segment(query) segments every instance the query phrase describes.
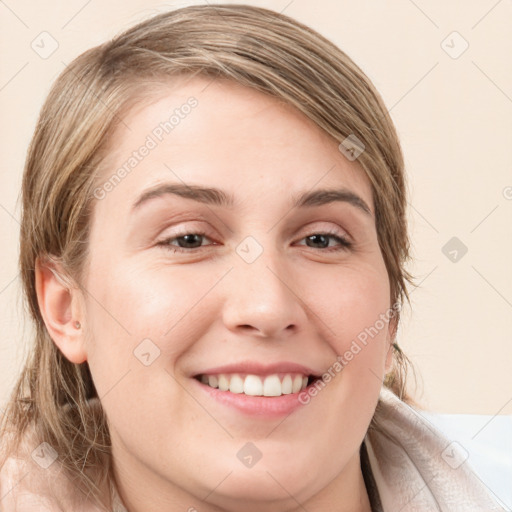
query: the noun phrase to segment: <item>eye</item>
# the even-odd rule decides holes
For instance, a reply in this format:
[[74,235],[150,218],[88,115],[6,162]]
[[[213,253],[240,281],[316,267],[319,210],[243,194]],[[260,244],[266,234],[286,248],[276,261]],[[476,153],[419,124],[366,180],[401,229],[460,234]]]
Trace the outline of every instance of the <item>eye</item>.
[[[318,232],[320,233],[315,233],[304,238],[301,240],[306,240],[306,246],[309,247],[319,249],[326,252],[350,249],[353,244],[345,237],[337,232]],[[329,245],[331,240],[339,244],[334,246]]]
[[[203,246],[202,239],[209,239],[206,235],[206,233],[200,232],[188,232],[169,238],[165,239],[158,243],[159,246],[162,246],[174,252],[189,252],[192,250],[197,249]],[[177,245],[173,243],[177,241]]]
[[[202,243],[205,239],[210,240],[204,232],[185,232],[161,241],[156,244],[174,252],[191,252],[205,246],[215,245],[215,243],[207,244]],[[314,249],[318,249],[324,252],[347,250],[351,248],[353,244],[338,232],[320,232],[309,235],[300,240],[306,240],[306,246]],[[337,245],[332,246],[330,241],[334,241]]]

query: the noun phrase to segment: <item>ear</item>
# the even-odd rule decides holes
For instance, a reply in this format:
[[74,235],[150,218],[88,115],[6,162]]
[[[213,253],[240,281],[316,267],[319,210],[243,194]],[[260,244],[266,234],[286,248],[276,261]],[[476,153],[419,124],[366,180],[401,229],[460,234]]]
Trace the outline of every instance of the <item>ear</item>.
[[36,292],[40,311],[51,338],[65,357],[72,363],[80,364],[87,360],[87,356],[83,329],[77,323],[83,325],[80,290],[64,280],[65,273],[60,265],[52,260],[36,258],[35,270]]

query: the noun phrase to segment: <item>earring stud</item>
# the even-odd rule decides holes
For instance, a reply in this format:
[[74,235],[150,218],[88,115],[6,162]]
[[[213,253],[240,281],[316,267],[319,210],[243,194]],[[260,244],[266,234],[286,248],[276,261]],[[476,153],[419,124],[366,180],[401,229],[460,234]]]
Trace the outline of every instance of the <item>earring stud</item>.
[[80,329],[81,327],[81,325],[79,321],[75,321],[75,325],[74,323],[76,329]]

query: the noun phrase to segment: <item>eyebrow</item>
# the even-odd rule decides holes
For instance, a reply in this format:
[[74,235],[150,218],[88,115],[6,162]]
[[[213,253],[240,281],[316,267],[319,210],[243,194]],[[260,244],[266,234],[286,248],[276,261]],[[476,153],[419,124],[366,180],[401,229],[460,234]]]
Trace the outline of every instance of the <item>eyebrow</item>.
[[[168,183],[159,185],[143,193],[132,207],[132,211],[136,210],[144,204],[152,199],[166,195],[174,195],[196,201],[205,204],[227,207],[232,207],[236,204],[233,196],[220,189],[193,185]],[[340,189],[320,189],[304,192],[292,198],[292,207],[309,207],[318,206],[335,202],[345,202],[355,207],[369,216],[373,215],[370,208],[362,198],[350,190],[345,188]]]

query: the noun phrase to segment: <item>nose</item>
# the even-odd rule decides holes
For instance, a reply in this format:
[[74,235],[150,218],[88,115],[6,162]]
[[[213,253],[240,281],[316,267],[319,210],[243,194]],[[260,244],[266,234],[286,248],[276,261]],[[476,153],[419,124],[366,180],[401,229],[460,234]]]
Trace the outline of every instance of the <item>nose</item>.
[[238,334],[247,334],[263,338],[284,338],[301,329],[307,317],[304,302],[290,272],[286,272],[275,257],[262,257],[251,263],[240,261],[231,273],[223,310],[223,320],[225,325],[229,330]]

